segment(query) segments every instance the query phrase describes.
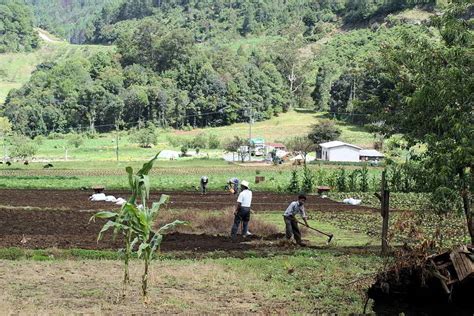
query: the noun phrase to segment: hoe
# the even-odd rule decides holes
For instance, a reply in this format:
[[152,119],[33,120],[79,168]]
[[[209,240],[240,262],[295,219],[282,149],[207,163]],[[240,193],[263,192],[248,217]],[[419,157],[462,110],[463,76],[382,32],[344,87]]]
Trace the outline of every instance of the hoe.
[[329,244],[331,241],[333,237],[333,234],[329,234],[321,231],[315,228],[309,226],[304,223],[303,223],[299,221],[296,221],[300,224],[306,227],[319,233],[328,237],[327,243]]

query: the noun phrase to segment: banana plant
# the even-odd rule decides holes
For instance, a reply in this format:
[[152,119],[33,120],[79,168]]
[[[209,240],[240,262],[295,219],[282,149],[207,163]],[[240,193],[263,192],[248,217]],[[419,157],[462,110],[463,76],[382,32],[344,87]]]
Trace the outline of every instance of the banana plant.
[[[160,245],[162,240],[162,235],[165,231],[186,222],[177,221],[164,226],[157,231],[154,231],[153,226],[158,214],[160,207],[169,201],[169,196],[162,195],[159,202],[153,203],[152,207],[148,208],[147,203],[149,196],[150,188],[149,173],[153,166],[154,161],[158,158],[158,154],[152,159],[144,165],[135,175],[132,167],[127,167],[126,171],[128,175],[129,184],[131,191],[131,195],[127,202],[122,206],[119,212],[102,211],[97,213],[90,220],[101,219],[108,219],[107,223],[104,225],[98,235],[98,241],[102,239],[105,232],[112,228],[114,240],[119,233],[123,234],[125,244],[124,253],[124,265],[123,296],[124,294],[126,285],[130,282],[129,271],[129,261],[135,246],[139,243],[137,254],[139,258],[144,259],[145,265],[144,275],[142,277],[142,293],[146,299],[147,293],[147,284],[149,264]],[[139,198],[142,205],[137,205]]]

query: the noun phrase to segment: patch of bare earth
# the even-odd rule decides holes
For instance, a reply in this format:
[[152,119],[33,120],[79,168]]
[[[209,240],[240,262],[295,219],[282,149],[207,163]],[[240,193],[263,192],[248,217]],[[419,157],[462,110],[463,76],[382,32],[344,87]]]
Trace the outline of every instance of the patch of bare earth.
[[183,262],[177,263],[158,262],[153,264],[151,277],[149,278],[150,304],[144,305],[141,298],[139,281],[142,267],[138,261],[134,261],[130,268],[132,283],[128,289],[126,299],[118,300],[121,289],[122,266],[120,261],[65,261],[45,262],[23,261],[0,261],[0,314],[67,314],[76,313],[99,314],[107,313],[114,314],[154,314],[190,313],[195,314],[210,313],[215,314],[230,313],[237,314],[253,312],[260,313],[285,314],[285,305],[281,302],[272,301],[264,296],[269,289],[262,288],[257,292],[244,285],[252,283],[252,275],[241,275],[221,265],[205,262]]

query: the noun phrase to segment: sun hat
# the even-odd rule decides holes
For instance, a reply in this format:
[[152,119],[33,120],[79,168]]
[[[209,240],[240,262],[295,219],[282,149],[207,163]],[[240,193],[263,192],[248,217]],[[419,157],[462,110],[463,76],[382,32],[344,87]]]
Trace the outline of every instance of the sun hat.
[[245,187],[249,188],[249,182],[245,180],[244,179],[241,183],[241,186],[245,186]]

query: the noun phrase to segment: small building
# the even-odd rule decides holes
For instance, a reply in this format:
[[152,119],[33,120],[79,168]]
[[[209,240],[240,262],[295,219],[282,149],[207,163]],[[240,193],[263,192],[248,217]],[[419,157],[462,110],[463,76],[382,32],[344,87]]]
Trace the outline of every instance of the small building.
[[384,158],[384,154],[383,154],[378,151],[374,149],[364,149],[359,152],[360,160],[361,161],[379,161],[383,159]]
[[333,141],[320,144],[321,150],[321,156],[320,156],[322,160],[330,161],[351,162],[360,162],[360,157],[359,153],[361,150],[361,148],[357,146],[339,141]]
[[281,143],[266,143],[266,146],[268,149],[270,151],[274,149],[278,150],[287,151],[287,149],[285,145]]
[[262,156],[265,155],[265,141],[263,138],[259,137],[255,138],[250,139],[250,143],[252,147],[253,153],[252,151],[252,155],[258,156]]

